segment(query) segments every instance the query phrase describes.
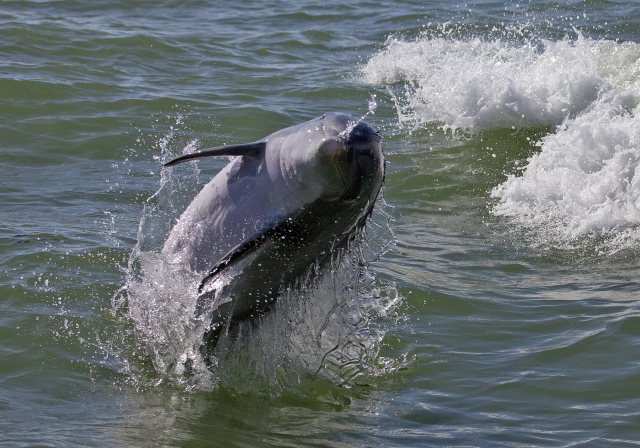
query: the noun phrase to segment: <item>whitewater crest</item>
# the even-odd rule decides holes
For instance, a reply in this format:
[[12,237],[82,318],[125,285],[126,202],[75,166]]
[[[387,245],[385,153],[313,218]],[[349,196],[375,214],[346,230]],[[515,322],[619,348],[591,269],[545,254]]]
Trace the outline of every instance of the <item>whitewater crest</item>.
[[493,188],[490,195],[498,201],[492,209],[493,214],[506,217],[522,226],[543,233],[542,238],[563,242],[590,235],[625,235],[625,239],[639,242],[640,214],[640,116],[637,109],[640,102],[640,44],[589,39],[578,33],[576,38],[553,41],[542,39],[507,40],[459,39],[426,35],[411,41],[391,37],[384,49],[372,57],[362,69],[362,82],[386,87],[396,105],[399,125],[408,130],[434,123],[446,129],[473,134],[494,129],[549,128],[549,133],[538,142],[539,152],[530,158],[521,173],[507,175],[507,180]]
[[640,122],[633,111],[635,99],[620,92],[608,92],[586,112],[560,126],[556,133],[545,136],[539,144],[542,151],[529,159],[527,166],[521,176],[509,175],[506,181],[492,190],[492,196],[499,199],[493,210],[495,214],[512,217],[524,226],[545,228],[557,233],[559,238],[574,239],[588,234],[603,235],[624,232],[635,232],[640,220]]
[[385,49],[370,59],[363,69],[363,81],[369,84],[390,86],[398,107],[399,122],[404,126],[417,127],[425,123],[437,122],[450,129],[474,132],[498,128],[520,128],[535,125],[557,125],[583,111],[597,99],[605,81],[598,71],[597,56],[602,50],[590,40],[580,37],[576,40],[510,43],[502,40],[487,41],[479,38],[464,40],[424,37],[413,41],[405,41],[391,37]]

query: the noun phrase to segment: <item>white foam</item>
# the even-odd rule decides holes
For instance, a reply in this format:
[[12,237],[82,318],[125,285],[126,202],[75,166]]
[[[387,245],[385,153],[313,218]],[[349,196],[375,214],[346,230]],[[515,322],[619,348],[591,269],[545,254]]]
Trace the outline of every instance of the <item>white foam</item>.
[[540,152],[532,157],[521,174],[508,176],[506,181],[493,189],[492,196],[500,200],[493,210],[496,215],[508,216],[525,226],[551,228],[556,238],[569,239],[589,234],[603,235],[618,232],[635,232],[640,223],[640,120],[637,109],[640,98],[640,44],[597,41],[580,36],[573,40],[510,43],[506,41],[462,40],[426,36],[415,41],[389,40],[385,49],[371,59],[363,69],[363,82],[389,86],[397,105],[400,126],[416,127],[428,123],[438,123],[446,129],[460,129],[472,133],[490,129],[550,126],[550,133],[539,142]]
[[600,52],[600,45],[583,38],[553,42],[515,44],[502,41],[485,41],[480,39],[458,40],[425,37],[416,41],[389,40],[385,49],[370,60],[363,69],[363,82],[379,85],[401,83],[407,88],[403,98],[397,98],[402,107],[399,112],[400,123],[418,126],[423,123],[440,122],[446,127],[474,132],[495,128],[519,128],[538,124],[555,125],[587,108],[596,98],[605,81],[598,71],[597,56]]
[[636,101],[630,93],[612,90],[603,95],[589,110],[566,122],[555,133],[547,136],[540,142],[541,152],[533,156],[521,176],[510,175],[504,183],[493,189],[492,195],[501,200],[494,208],[494,214],[510,216],[525,225],[551,227],[566,238],[576,238],[589,233],[600,234],[627,230],[640,224],[640,117],[631,112]]

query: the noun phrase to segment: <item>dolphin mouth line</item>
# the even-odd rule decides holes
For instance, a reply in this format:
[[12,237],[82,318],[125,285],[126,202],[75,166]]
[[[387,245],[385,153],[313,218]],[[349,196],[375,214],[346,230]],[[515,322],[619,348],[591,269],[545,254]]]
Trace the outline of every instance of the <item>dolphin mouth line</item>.
[[[343,184],[343,193],[348,191],[347,183],[340,168],[338,161],[337,161],[339,154],[335,154],[332,161],[333,162],[335,167],[336,167],[336,171],[337,171]],[[349,148],[347,148],[347,151],[349,151]]]
[[[338,138],[344,146],[348,156],[349,154],[349,150],[351,149],[347,143],[349,135],[353,129],[357,124],[356,122],[349,121],[345,129],[338,133]],[[347,182],[340,167],[341,163],[340,165],[338,158],[341,156],[340,152],[336,152],[332,158],[332,162],[336,170],[339,175],[343,185],[343,194],[347,192],[348,190]],[[327,132],[327,126],[322,122],[322,131],[324,135],[324,139],[328,139],[337,137]],[[327,114],[323,114],[322,116],[323,120]]]

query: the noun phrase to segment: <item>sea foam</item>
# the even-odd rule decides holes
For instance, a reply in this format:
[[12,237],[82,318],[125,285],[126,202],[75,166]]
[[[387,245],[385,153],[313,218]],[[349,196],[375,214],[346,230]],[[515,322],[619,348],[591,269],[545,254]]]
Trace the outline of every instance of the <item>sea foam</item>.
[[525,227],[549,230],[555,239],[568,240],[592,234],[635,233],[640,223],[640,119],[636,113],[640,98],[640,45],[635,43],[594,40],[579,35],[576,39],[553,41],[540,39],[517,42],[425,36],[413,41],[390,38],[384,49],[372,57],[362,69],[363,82],[375,85],[386,85],[396,104],[400,126],[409,129],[435,122],[445,129],[461,130],[471,134],[491,129],[518,129],[543,126],[549,127],[549,133],[538,142],[540,152],[531,157],[523,172],[509,175],[506,181],[492,189],[491,195],[499,201],[493,208],[494,215],[506,216]]

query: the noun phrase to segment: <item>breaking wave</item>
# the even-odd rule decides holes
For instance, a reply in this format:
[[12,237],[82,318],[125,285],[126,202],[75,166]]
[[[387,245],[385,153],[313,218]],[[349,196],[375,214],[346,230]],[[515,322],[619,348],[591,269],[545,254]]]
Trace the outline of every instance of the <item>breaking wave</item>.
[[467,39],[428,35],[412,40],[391,37],[383,48],[362,67],[362,82],[386,87],[395,103],[400,127],[411,130],[428,124],[440,126],[446,130],[474,135],[488,130],[548,127],[549,133],[538,142],[539,152],[531,157],[521,172],[509,174],[506,180],[492,189],[491,196],[497,200],[492,213],[539,233],[543,239],[562,244],[591,235],[616,239],[615,248],[623,240],[637,244],[640,240],[640,118],[637,108],[640,101],[640,47],[637,43],[589,39],[576,32],[576,37],[553,41],[539,38],[486,40],[478,38]]

